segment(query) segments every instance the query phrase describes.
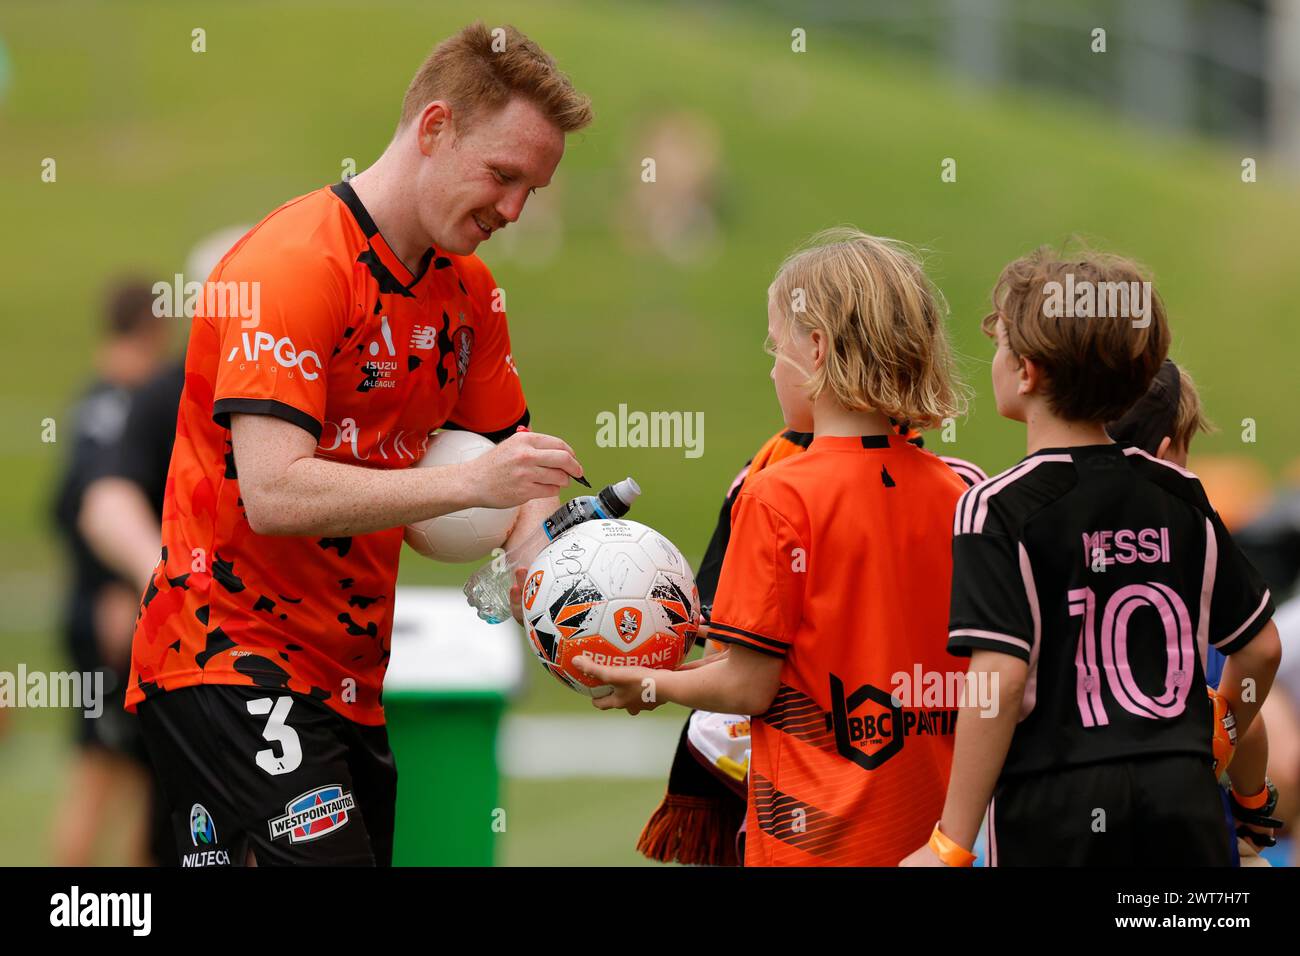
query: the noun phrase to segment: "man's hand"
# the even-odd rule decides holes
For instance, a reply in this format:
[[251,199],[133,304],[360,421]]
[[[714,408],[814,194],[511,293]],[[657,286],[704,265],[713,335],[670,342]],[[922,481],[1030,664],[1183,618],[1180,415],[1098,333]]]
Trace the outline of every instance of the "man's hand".
[[99,649],[101,658],[106,665],[115,670],[125,671],[130,665],[133,637],[140,600],[140,593],[133,588],[115,583],[110,583],[101,587],[93,602],[96,643]]
[[593,705],[598,709],[625,709],[633,716],[643,710],[654,710],[660,703],[655,692],[655,675],[660,672],[650,668],[635,666],[609,666],[596,664],[588,654],[574,658],[573,666],[583,674],[613,687],[613,691],[602,697],[593,698]]
[[470,486],[480,505],[493,508],[505,508],[517,506],[534,499],[555,496],[574,477],[583,476],[583,470],[569,445],[559,438],[536,432],[517,432],[489,451],[463,465],[470,473]]
[[939,858],[927,843],[900,861],[899,867],[942,867],[946,865]]

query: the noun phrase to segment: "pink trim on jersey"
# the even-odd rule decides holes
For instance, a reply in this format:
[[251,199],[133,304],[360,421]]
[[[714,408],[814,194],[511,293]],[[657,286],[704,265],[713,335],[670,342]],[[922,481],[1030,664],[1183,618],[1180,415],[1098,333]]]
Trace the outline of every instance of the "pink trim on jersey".
[[1220,646],[1231,642],[1245,630],[1250,624],[1256,620],[1263,611],[1267,604],[1270,598],[1270,593],[1267,589],[1260,604],[1245,622],[1233,632],[1225,638],[1215,644],[1216,648]]
[[1032,654],[1032,647],[1028,642],[1021,638],[990,631],[978,629],[964,628],[949,631],[949,637],[968,636],[1010,644],[1021,647]]
[[1036,701],[1037,667],[1042,632],[1040,610],[1030,560],[1023,542],[1019,546],[1019,564],[1033,626],[1033,634],[1027,678],[1023,694],[1021,712],[1019,720],[1023,721],[1034,709]]
[[1209,639],[1210,617],[1214,584],[1217,571],[1217,538],[1211,521],[1207,518],[1205,522],[1206,537],[1205,560],[1201,592],[1196,641],[1203,672],[1206,668],[1207,650]]
[[973,486],[987,480],[988,476],[978,465],[960,458],[948,456],[938,456],[944,463],[970,485]]
[[1140,448],[1133,446],[1124,449],[1124,455],[1130,455],[1137,454],[1155,463],[1171,468],[1185,477],[1200,481],[1198,477],[1190,471],[1180,466],[1173,462],[1158,458],[1152,455]]
[[740,471],[732,483],[728,490],[726,497],[730,497],[744,481],[750,469],[751,465],[747,464]]
[[[1072,456],[1067,455],[1042,455],[1034,456],[1001,474],[968,490],[960,499],[954,526],[954,533],[980,533],[987,518],[989,502],[992,497],[1045,462],[1072,462]],[[972,500],[968,509],[966,501],[968,496]],[[964,520],[961,514],[967,512]]]

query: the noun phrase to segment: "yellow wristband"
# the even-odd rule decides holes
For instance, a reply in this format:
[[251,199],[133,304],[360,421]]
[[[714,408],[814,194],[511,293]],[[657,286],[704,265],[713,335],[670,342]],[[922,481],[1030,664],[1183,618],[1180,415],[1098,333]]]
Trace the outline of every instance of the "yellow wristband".
[[952,867],[971,867],[977,856],[959,845],[940,830],[940,823],[936,823],[928,844],[930,848],[945,865]]

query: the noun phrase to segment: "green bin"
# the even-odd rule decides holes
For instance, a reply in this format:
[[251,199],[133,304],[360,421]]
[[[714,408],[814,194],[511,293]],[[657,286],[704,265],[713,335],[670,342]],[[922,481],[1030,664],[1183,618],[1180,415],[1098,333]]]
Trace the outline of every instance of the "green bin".
[[519,629],[513,622],[491,625],[479,620],[458,588],[399,587],[396,592],[391,657],[385,683],[384,700],[390,742],[399,768],[393,863],[400,866],[492,866],[500,846],[502,823],[497,738],[507,701],[520,685],[523,674],[523,651]]

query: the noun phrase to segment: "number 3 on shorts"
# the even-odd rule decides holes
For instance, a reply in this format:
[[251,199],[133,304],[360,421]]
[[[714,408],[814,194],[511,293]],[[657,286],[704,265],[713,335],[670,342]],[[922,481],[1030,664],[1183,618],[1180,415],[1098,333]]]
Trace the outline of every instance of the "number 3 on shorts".
[[281,744],[282,756],[276,757],[273,747],[257,751],[256,764],[269,775],[278,775],[291,772],[299,767],[302,761],[302,750],[297,732],[285,723],[293,702],[291,697],[284,696],[275,700],[274,708],[270,697],[247,701],[247,709],[251,715],[271,714],[261,734],[268,742]]

